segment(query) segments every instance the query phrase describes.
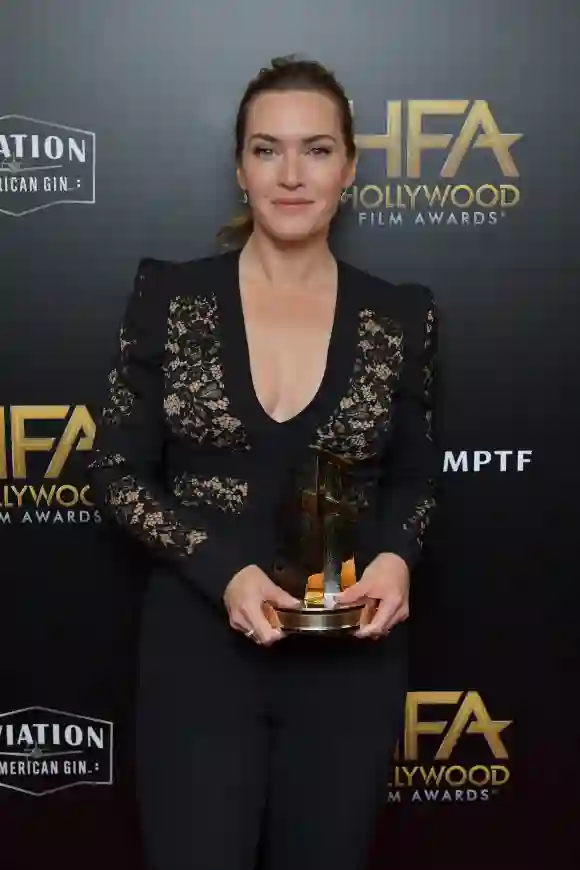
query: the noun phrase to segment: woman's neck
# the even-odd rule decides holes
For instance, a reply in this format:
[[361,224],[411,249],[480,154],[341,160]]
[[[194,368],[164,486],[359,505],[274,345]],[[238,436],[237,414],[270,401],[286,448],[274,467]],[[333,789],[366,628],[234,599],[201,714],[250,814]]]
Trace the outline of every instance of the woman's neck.
[[254,276],[259,280],[281,289],[298,285],[303,286],[323,280],[335,272],[336,261],[330,250],[327,238],[322,236],[299,242],[279,242],[267,236],[258,229],[254,230],[240,253],[240,267],[250,277]]

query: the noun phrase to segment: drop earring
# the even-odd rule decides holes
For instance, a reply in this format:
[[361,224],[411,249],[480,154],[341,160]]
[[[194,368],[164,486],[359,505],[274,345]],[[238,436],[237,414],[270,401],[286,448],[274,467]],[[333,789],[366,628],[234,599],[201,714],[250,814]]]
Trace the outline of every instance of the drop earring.
[[248,196],[247,191],[244,191],[243,200],[244,204],[248,204]]
[[345,188],[342,193],[340,199],[341,203],[344,204],[347,202],[349,197],[348,192],[348,188]]

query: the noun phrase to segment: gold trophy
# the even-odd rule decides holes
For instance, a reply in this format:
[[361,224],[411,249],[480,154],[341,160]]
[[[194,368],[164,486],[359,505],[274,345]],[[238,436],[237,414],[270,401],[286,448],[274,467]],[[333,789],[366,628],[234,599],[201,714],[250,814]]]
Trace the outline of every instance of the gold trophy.
[[349,461],[328,451],[315,449],[310,463],[296,474],[279,510],[279,556],[272,570],[272,580],[302,601],[301,608],[276,608],[275,613],[281,628],[286,632],[317,634],[333,634],[350,631],[359,627],[364,603],[341,605],[335,601],[336,595],[357,580],[354,560],[354,530],[358,511],[352,499],[348,500],[345,479]]

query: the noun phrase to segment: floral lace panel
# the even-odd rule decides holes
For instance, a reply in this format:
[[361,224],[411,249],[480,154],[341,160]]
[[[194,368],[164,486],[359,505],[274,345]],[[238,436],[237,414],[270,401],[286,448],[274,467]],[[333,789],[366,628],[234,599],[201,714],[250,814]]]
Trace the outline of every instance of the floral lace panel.
[[129,340],[125,329],[121,328],[119,335],[120,361],[119,367],[112,369],[108,375],[109,387],[109,404],[102,409],[102,421],[117,426],[131,411],[135,394],[124,384],[121,374],[126,357],[126,349],[134,344],[134,340]]
[[[423,369],[423,387],[425,399],[429,400],[433,388],[434,378],[434,370],[436,359],[436,353],[429,353],[428,360]],[[433,304],[427,314],[425,330],[424,350],[428,351],[432,344],[432,334],[436,324],[436,316]],[[425,413],[426,427],[426,436],[431,442],[433,439],[433,417],[431,409],[427,409]]]
[[225,512],[232,512],[241,515],[248,493],[248,482],[228,476],[222,477],[215,476],[209,477],[202,477],[186,473],[184,473],[174,478],[173,485],[173,493],[181,502],[185,506],[208,506],[218,508]]
[[399,377],[403,358],[402,350],[403,336],[401,328],[387,317],[378,315],[375,311],[364,309],[359,312],[358,342],[356,359],[348,391],[326,425],[317,429],[313,446],[324,448],[356,461],[372,456],[376,451],[375,443],[390,422],[394,386]]
[[166,359],[164,366],[166,389],[164,404],[165,413],[170,427],[179,434],[187,436],[198,444],[247,450],[250,446],[241,420],[229,413],[230,401],[225,393],[222,366],[220,358],[221,344],[218,332],[218,319],[216,299],[214,293],[201,297],[177,297],[172,300],[169,307]]
[[[424,499],[417,504],[413,513],[403,525],[404,530],[415,535],[418,546],[422,548],[424,534],[429,524],[432,511],[437,505],[437,500],[433,495]],[[436,355],[431,352],[423,369],[423,390],[426,401],[431,405],[431,397],[434,384],[434,372]],[[433,303],[427,313],[425,327],[424,350],[429,351],[432,345],[432,334],[436,326],[436,315]],[[425,434],[429,441],[433,441],[433,413],[430,407],[425,412],[425,421],[426,425]],[[433,492],[436,487],[436,480],[431,478],[427,482],[428,488]]]
[[[436,507],[436,500],[433,496],[423,500],[415,506],[414,514],[402,525],[404,530],[414,535],[420,548],[423,546],[423,536],[429,524],[431,511]],[[434,487],[435,481],[430,479],[428,482],[429,486]]]
[[178,520],[172,511],[163,509],[149,491],[131,475],[125,475],[108,486],[108,500],[119,516],[136,534],[139,538],[157,543],[165,547],[172,547],[179,556],[191,556],[196,546],[206,540],[208,536],[204,530],[186,529]]
[[88,470],[97,469],[103,469],[116,467],[124,464],[125,460],[121,454],[111,453],[105,453],[98,449],[94,451],[95,458],[87,465]]

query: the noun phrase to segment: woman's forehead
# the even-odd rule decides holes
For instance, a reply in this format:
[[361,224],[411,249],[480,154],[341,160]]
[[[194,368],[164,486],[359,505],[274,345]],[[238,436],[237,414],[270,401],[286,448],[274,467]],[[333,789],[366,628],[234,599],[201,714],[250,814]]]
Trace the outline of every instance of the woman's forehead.
[[304,135],[313,135],[313,124],[317,133],[333,133],[339,122],[339,113],[335,102],[326,95],[319,92],[299,91],[283,91],[281,92],[266,92],[257,96],[248,108],[247,127],[255,128],[259,125],[267,124],[263,131],[276,136],[276,128],[300,136],[299,127],[304,126]]

